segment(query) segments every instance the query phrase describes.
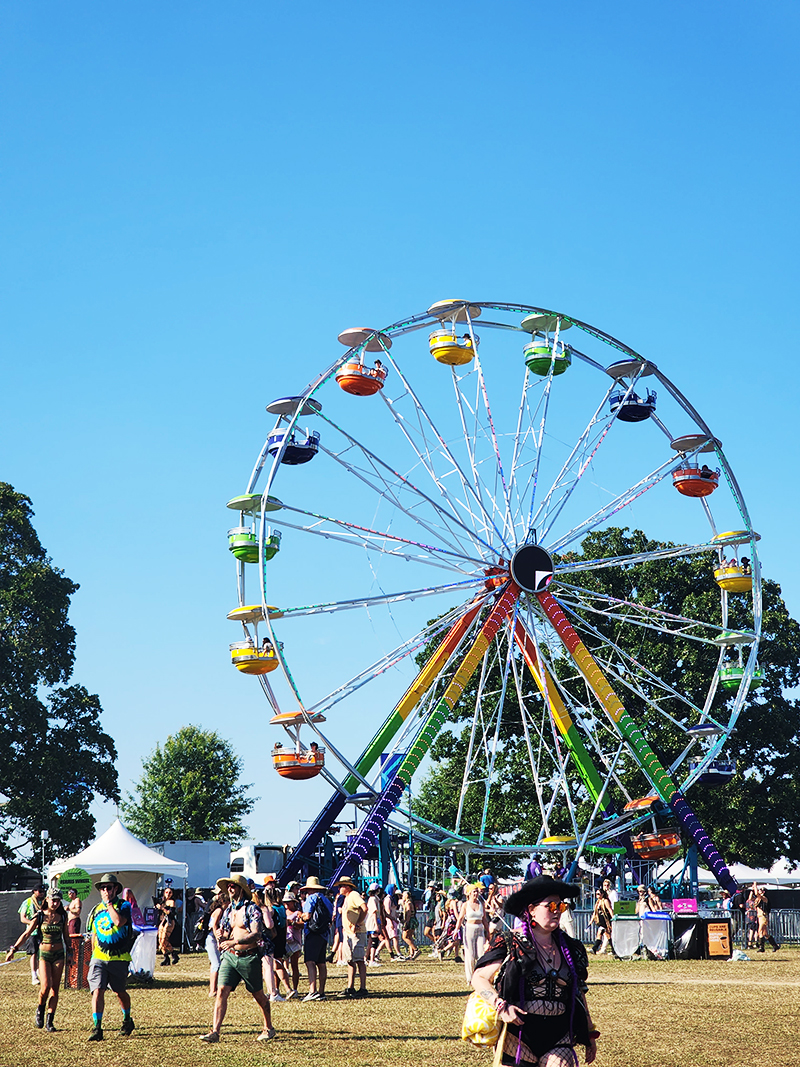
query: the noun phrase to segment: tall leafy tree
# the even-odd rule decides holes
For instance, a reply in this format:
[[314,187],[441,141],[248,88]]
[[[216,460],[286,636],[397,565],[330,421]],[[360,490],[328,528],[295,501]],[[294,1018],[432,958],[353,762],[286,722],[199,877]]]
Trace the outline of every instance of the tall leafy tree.
[[93,837],[95,823],[89,809],[93,798],[118,799],[115,743],[100,727],[101,706],[97,696],[89,693],[82,685],[70,684],[75,657],[75,632],[68,620],[70,598],[79,587],[51,563],[33,527],[31,500],[6,483],[0,483],[0,793],[4,794],[0,815],[0,858],[9,863],[16,856],[27,861],[38,860],[41,830],[49,833],[44,856],[79,850]]
[[[693,806],[727,860],[767,866],[781,856],[800,861],[800,831],[796,816],[800,806],[800,703],[793,694],[800,680],[800,625],[789,615],[776,582],[763,580],[763,633],[758,658],[767,678],[762,689],[752,689],[724,754],[736,760],[736,773],[725,785],[711,787],[698,783],[688,795]],[[719,655],[713,646],[619,622],[625,609],[615,608],[615,619],[602,612],[604,596],[720,625],[720,598],[707,554],[683,558],[654,560],[639,565],[577,572],[574,581],[584,592],[570,594],[575,625],[665,766],[681,753],[687,738],[636,691],[647,694],[647,670],[701,706]],[[515,690],[508,686],[496,768],[497,786],[490,802],[486,827],[494,840],[535,841],[540,825],[521,737]],[[451,716],[451,725],[432,745],[433,766],[418,790],[415,807],[421,815],[448,827],[453,825],[479,679],[475,675]],[[590,534],[567,562],[654,551],[665,546],[639,531],[613,528]],[[465,833],[479,832],[485,792],[479,780],[466,791],[461,826]],[[554,641],[555,669],[580,706],[586,690],[567,657],[558,655]],[[729,628],[748,629],[754,623],[747,598],[734,596],[729,599]],[[651,791],[644,777],[630,761],[620,765],[621,776],[634,796]],[[502,686],[500,656],[484,681],[484,707],[497,700]],[[637,686],[625,687],[627,666],[610,650],[610,640],[638,663]],[[687,705],[666,698],[662,689],[656,699],[662,711],[684,721]],[[571,782],[581,818],[589,815],[592,804],[576,778]],[[565,806],[555,809],[549,832],[571,832]],[[733,695],[719,688],[712,709],[724,720]]]
[[238,782],[243,763],[230,744],[215,732],[188,725],[166,739],[163,747],[157,746],[151,755],[143,761],[143,773],[135,788],[135,795],[129,794],[121,806],[128,826],[135,834],[149,841],[172,839],[225,840],[236,844],[248,833],[241,820],[252,810],[257,799],[246,795],[251,786]]

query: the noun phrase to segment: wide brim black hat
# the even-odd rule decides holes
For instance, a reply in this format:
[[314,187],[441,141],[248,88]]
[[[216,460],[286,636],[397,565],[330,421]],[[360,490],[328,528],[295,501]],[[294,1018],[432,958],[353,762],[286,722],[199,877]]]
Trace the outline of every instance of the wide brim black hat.
[[522,887],[507,898],[505,905],[505,913],[520,917],[530,905],[538,903],[552,896],[559,897],[563,900],[569,897],[576,897],[580,895],[580,888],[576,885],[572,885],[553,878],[548,875],[541,875],[532,879],[525,881]]

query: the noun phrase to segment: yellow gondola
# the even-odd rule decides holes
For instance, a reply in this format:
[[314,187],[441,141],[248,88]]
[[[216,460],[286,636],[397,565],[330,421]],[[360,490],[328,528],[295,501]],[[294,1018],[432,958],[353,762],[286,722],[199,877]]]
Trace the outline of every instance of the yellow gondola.
[[230,645],[232,663],[241,672],[250,675],[264,675],[278,668],[279,662],[270,642],[266,647],[256,649],[252,641],[245,641]]
[[[475,353],[471,336],[467,333],[460,339],[452,328],[434,331],[429,337],[429,345],[431,354],[439,362],[448,365],[465,365],[472,361]],[[479,339],[476,337],[476,345]]]

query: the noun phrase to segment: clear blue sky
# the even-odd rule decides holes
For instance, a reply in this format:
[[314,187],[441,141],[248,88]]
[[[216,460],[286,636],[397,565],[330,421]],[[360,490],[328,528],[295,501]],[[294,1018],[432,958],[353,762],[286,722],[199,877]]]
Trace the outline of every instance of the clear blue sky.
[[[234,590],[224,502],[241,490],[269,426],[264,403],[302,387],[337,355],[336,334],[350,324],[381,326],[451,295],[553,306],[608,330],[655,360],[685,389],[722,440],[761,534],[765,574],[780,581],[792,613],[800,613],[800,582],[794,538],[797,435],[795,337],[798,272],[798,6],[791,3],[521,3],[291,3],[64,4],[0,4],[0,151],[3,408],[0,476],[33,499],[40,536],[56,564],[81,585],[71,616],[79,634],[76,679],[101,696],[105,726],[119,744],[121,784],[128,789],[151,748],[188,721],[219,729],[245,757],[245,776],[261,799],[251,820],[254,838],[294,842],[299,820],[313,817],[327,787],[280,782],[264,761],[273,738],[253,744],[265,708],[256,685],[234,673],[228,660]],[[356,755],[372,725],[354,725],[349,754]]]

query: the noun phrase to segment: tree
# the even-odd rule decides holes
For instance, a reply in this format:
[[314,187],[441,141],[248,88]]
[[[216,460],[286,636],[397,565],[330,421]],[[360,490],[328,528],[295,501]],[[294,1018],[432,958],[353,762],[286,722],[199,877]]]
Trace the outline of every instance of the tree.
[[143,760],[143,774],[135,787],[138,797],[130,794],[121,806],[130,830],[148,841],[172,839],[223,840],[236,844],[248,833],[241,821],[252,809],[257,799],[245,795],[252,786],[237,783],[243,764],[229,742],[214,733],[189,724],[167,738],[163,748],[158,745],[148,759]]
[[101,705],[97,696],[89,693],[82,685],[68,685],[74,668],[75,631],[68,621],[70,598],[79,587],[52,564],[33,529],[31,500],[6,483],[0,483],[0,790],[5,799],[0,810],[0,858],[7,862],[17,856],[38,866],[41,830],[49,832],[45,858],[82,849],[93,837],[95,821],[88,808],[97,795],[108,800],[118,800],[115,744],[100,726]]
[[[736,760],[736,773],[726,784],[713,788],[697,783],[687,797],[727,861],[768,866],[781,856],[800,861],[800,829],[795,815],[800,808],[800,701],[791,695],[800,681],[800,625],[789,615],[776,582],[764,579],[762,631],[759,659],[767,678],[762,689],[752,689],[724,754]],[[639,565],[576,572],[575,581],[585,592],[571,595],[575,624],[581,628],[581,638],[609,675],[631,716],[637,721],[664,766],[669,766],[685,746],[685,736],[631,687],[625,689],[618,655],[608,655],[607,637],[639,664],[638,688],[645,694],[647,670],[701,706],[719,657],[715,646],[620,623],[620,608],[613,619],[596,610],[602,595],[714,624],[721,625],[719,593],[707,555],[655,560]],[[496,772],[497,786],[488,810],[487,828],[492,838],[519,842],[536,840],[540,823],[517,731],[516,695],[510,686],[501,730]],[[414,808],[420,815],[444,826],[453,826],[461,778],[478,682],[476,673],[451,716],[451,726],[438,737],[430,751],[436,763],[418,788]],[[566,562],[650,552],[666,546],[637,531],[613,528],[590,534],[581,544],[581,553],[563,557]],[[468,834],[480,831],[484,790],[479,783],[467,790],[461,829]],[[571,662],[554,650],[556,671],[580,705],[586,691]],[[750,629],[754,623],[747,597],[729,597],[729,629]],[[619,767],[621,777],[634,797],[651,791],[637,766],[630,762]],[[498,699],[502,681],[498,661],[489,674],[484,702]],[[684,721],[687,705],[667,700],[661,690],[656,697],[662,711]],[[593,805],[578,780],[571,782],[579,804],[579,819],[588,817]],[[571,832],[565,810],[556,809],[549,832]],[[726,717],[723,706],[734,696],[719,688],[711,709]]]

